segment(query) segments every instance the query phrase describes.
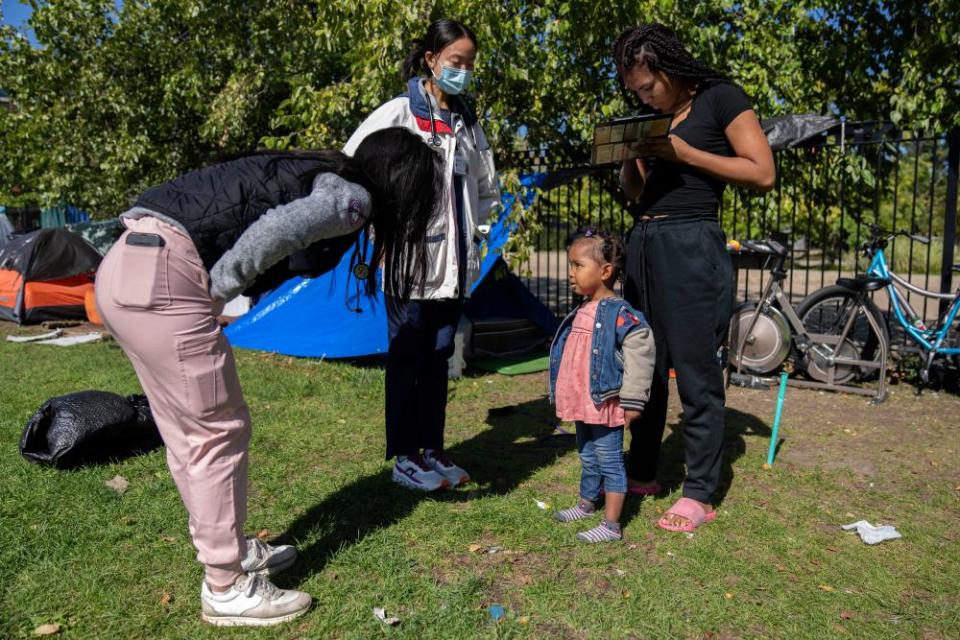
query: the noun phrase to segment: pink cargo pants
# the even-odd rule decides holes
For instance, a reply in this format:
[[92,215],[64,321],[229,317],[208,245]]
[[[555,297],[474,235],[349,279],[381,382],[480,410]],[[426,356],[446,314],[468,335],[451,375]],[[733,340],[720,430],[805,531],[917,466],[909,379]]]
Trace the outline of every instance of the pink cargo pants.
[[[148,400],[167,451],[167,463],[189,515],[189,529],[201,563],[205,565],[207,582],[215,586],[228,586],[242,573],[241,562],[247,551],[243,529],[246,517],[248,449],[251,429],[249,413],[241,390],[232,352],[216,320],[221,307],[208,295],[208,275],[190,238],[185,233],[157,219],[146,217],[124,221],[128,229],[104,258],[96,279],[96,302],[101,318],[131,361]],[[166,243],[162,248],[126,244],[127,236],[133,232],[159,235]]]

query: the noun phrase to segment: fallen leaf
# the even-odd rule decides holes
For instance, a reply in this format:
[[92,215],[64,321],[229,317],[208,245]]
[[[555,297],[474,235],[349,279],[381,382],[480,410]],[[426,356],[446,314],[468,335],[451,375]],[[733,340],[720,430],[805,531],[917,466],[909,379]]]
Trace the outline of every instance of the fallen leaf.
[[163,541],[171,543],[176,542],[176,538],[172,536],[166,535],[164,535],[159,538]]
[[268,529],[261,529],[256,535],[256,537],[262,541],[264,541],[270,538],[270,533]]
[[475,543],[473,543],[469,545],[468,550],[472,553],[478,553],[483,549],[482,545]]
[[621,569],[615,569],[615,572],[618,576],[622,577],[626,575],[626,571],[625,571]]
[[529,622],[529,616],[520,616],[517,620],[517,622],[521,625],[527,625]]
[[724,599],[730,600],[734,598],[734,594],[729,592],[724,593]]
[[834,587],[824,584],[818,585],[819,589],[825,592],[833,592],[835,591]]
[[854,616],[853,612],[847,611],[841,611],[840,616],[841,620],[848,620],[852,619]]
[[829,546],[825,548],[828,552],[834,553],[838,553],[839,551],[840,550],[834,547],[829,547]]
[[167,607],[173,602],[173,598],[172,594],[166,592],[161,595],[160,600],[161,605]]
[[630,591],[625,590],[625,591],[622,592],[622,595],[624,599],[629,599],[632,595]]
[[799,582],[799,578],[795,575],[792,574],[787,576],[788,581],[795,583]]
[[392,626],[396,626],[401,622],[399,618],[387,616],[384,608],[378,607],[373,607],[373,613],[376,618],[385,624]]
[[122,495],[129,487],[129,483],[126,478],[120,475],[117,475],[110,480],[105,482],[104,484],[118,493]]
[[634,543],[631,543],[627,545],[628,550],[636,550],[638,547],[638,545]]
[[58,634],[61,630],[61,626],[55,622],[50,624],[44,624],[37,627],[34,631],[34,636],[48,636]]

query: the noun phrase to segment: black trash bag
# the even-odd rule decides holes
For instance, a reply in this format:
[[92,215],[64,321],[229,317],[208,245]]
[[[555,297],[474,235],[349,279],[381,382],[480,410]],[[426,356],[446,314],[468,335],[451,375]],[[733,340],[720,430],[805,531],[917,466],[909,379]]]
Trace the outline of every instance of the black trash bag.
[[19,446],[21,455],[31,462],[51,465],[60,469],[74,468],[83,465],[122,459],[152,450],[163,443],[153,419],[147,399],[142,395],[132,395],[125,398],[115,394],[101,391],[84,391],[48,399],[37,411],[26,424]]
[[761,125],[770,146],[773,151],[795,147],[812,140],[838,126],[841,122],[834,117],[815,114],[800,114],[773,117],[762,121]]

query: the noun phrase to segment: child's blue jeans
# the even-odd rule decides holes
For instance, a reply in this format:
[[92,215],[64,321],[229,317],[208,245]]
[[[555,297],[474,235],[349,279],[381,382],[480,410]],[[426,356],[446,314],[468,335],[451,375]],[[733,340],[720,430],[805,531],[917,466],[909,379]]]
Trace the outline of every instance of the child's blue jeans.
[[582,466],[580,489],[581,499],[597,503],[601,486],[609,493],[627,493],[627,481],[623,453],[623,442],[624,428],[588,424],[578,421],[576,425],[577,446]]

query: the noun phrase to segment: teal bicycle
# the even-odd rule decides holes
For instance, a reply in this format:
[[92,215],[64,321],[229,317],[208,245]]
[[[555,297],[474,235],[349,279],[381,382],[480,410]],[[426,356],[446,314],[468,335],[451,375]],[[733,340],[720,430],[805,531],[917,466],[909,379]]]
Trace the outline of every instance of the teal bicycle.
[[[872,224],[870,238],[862,247],[863,254],[871,261],[865,273],[855,278],[839,278],[836,285],[818,290],[803,301],[805,326],[819,333],[832,333],[841,330],[851,322],[851,315],[857,298],[862,298],[865,292],[885,289],[889,297],[890,311],[888,322],[896,322],[909,338],[913,348],[921,357],[920,377],[923,384],[928,384],[931,366],[938,357],[954,360],[954,364],[960,364],[960,329],[956,326],[960,310],[960,286],[954,294],[931,291],[914,285],[891,270],[883,250],[898,235],[923,244],[929,244],[929,238],[904,231],[888,232]],[[939,302],[949,302],[936,321],[930,326],[910,303],[905,291]],[[872,342],[875,334],[870,334],[869,338],[861,343],[861,356],[870,356],[877,350]],[[960,265],[952,265],[952,270],[960,273]],[[889,340],[885,332],[881,332],[880,339]]]

